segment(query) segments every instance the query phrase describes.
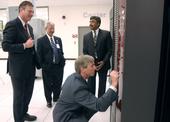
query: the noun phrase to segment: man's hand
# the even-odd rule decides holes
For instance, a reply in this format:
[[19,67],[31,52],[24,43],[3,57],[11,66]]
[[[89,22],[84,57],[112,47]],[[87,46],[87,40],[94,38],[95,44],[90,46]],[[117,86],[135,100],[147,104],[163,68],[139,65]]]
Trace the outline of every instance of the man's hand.
[[117,71],[113,70],[113,72],[112,70],[110,74],[111,80],[111,85],[116,88],[117,87],[119,75]]
[[24,43],[24,48],[27,49],[25,48],[29,48],[33,47],[34,43],[33,44],[33,40],[34,39],[30,38]]
[[101,62],[97,62],[96,71],[98,71],[103,67],[104,63],[103,61],[99,61]]

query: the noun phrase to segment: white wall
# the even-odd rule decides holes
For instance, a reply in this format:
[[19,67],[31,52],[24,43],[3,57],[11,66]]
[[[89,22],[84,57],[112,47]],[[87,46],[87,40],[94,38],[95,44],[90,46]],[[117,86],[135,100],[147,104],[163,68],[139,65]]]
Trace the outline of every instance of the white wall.
[[[61,38],[63,42],[64,54],[66,58],[77,58],[78,54],[78,36],[77,38],[78,32],[78,26],[89,26],[89,19],[91,15],[97,15],[101,17],[101,29],[109,30],[110,25],[109,16],[109,12],[112,7],[112,5],[97,5],[93,6],[54,6],[50,6],[49,9],[49,20],[55,23],[55,35],[61,37]],[[66,19],[62,19],[62,15],[66,17]],[[74,38],[71,36],[73,35],[77,36]]]
[[[110,29],[109,12],[111,10],[112,6],[112,4],[108,5],[85,5],[69,6],[71,5],[65,6],[49,6],[49,21],[51,21],[55,23],[55,35],[61,37],[61,38],[63,42],[64,56],[67,58],[77,58],[78,56],[78,27],[81,26],[89,26],[89,19],[91,15],[97,15],[101,17],[101,24],[100,28],[103,29],[108,30]],[[64,16],[67,18],[63,19],[62,20],[62,16]],[[1,57],[5,57],[4,55]],[[74,39],[73,37],[74,35]]]

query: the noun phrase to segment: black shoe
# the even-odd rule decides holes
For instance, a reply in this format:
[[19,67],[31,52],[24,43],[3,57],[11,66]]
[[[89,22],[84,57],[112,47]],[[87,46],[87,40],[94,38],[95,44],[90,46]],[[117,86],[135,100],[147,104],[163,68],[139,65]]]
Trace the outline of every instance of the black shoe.
[[34,121],[38,118],[37,117],[33,115],[29,115],[27,112],[25,116],[24,115],[24,120],[27,121]]
[[52,103],[47,103],[47,107],[50,108],[52,107]]

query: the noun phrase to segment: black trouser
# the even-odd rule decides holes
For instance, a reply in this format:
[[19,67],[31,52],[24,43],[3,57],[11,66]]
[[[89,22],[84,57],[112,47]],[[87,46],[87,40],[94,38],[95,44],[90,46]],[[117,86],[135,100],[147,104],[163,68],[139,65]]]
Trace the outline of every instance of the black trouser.
[[32,96],[34,84],[35,77],[34,73],[30,75],[29,75],[26,77],[17,77],[11,76],[11,78],[13,89],[13,108],[14,118],[15,122],[24,122],[24,117],[28,110],[28,107]]
[[94,76],[90,77],[89,76],[88,82],[88,86],[90,91],[95,95],[96,87],[96,73],[98,73],[99,77],[99,86],[98,93],[98,97],[101,97],[105,92],[106,87],[107,73],[108,70],[104,69],[105,70],[102,69],[100,70],[97,72],[96,72]]
[[56,65],[58,64],[54,64],[47,70],[42,70],[43,79],[44,89],[44,90],[46,101],[50,103],[52,100],[52,92],[53,94],[53,101],[56,101],[59,97],[61,91],[61,87],[63,78],[64,67],[62,66],[63,67]]

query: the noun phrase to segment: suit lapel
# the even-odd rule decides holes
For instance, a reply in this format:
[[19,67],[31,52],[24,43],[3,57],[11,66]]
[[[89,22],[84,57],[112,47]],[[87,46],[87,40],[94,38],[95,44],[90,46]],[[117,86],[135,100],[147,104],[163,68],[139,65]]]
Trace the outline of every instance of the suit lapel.
[[92,32],[88,33],[90,34],[90,40],[89,41],[90,45],[94,45],[93,36]]
[[96,41],[96,48],[97,48],[100,42],[100,39],[102,35],[101,34],[101,30],[99,28],[99,30]]
[[24,31],[24,27],[23,27],[22,23],[18,17],[17,16],[16,23],[17,21],[17,26],[19,29],[20,30]]
[[[22,33],[25,35],[26,38],[28,38],[28,34],[26,32],[22,24],[22,22],[20,21],[20,19],[17,17],[16,21],[17,21],[17,27],[19,31],[22,31]],[[32,35],[31,36],[33,36],[33,32],[30,31],[30,29],[29,29],[30,33],[32,33]],[[28,27],[28,28],[30,28]]]
[[28,28],[30,36],[34,39],[33,30],[29,24],[28,23]]
[[44,45],[48,46],[52,51],[52,47],[49,39],[46,34],[44,37]]

